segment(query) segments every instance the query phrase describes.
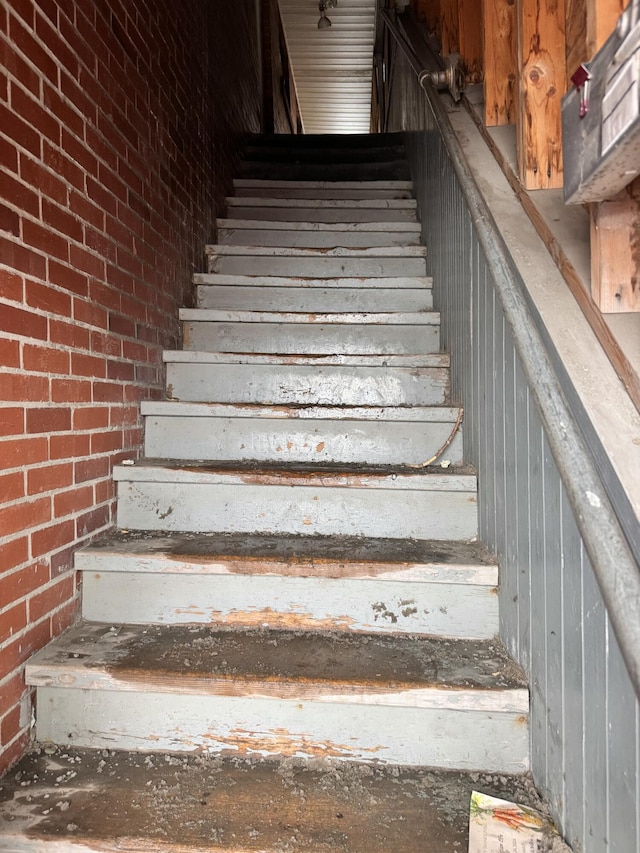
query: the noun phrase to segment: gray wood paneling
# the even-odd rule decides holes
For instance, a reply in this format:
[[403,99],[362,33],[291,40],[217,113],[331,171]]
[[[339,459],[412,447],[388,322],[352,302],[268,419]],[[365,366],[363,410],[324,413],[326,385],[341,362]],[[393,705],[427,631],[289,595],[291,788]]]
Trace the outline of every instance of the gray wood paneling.
[[531,735],[532,765],[537,785],[546,796],[568,841],[580,853],[632,853],[640,850],[640,708],[608,620],[599,589],[577,527],[575,515],[552,456],[510,327],[506,323],[492,277],[455,173],[414,74],[398,58],[391,109],[391,130],[404,130],[428,254],[429,273],[434,276],[434,302],[442,314],[442,346],[451,353],[452,385],[465,409],[465,459],[478,470],[480,536],[500,557],[500,624],[503,641],[529,674],[531,693]]

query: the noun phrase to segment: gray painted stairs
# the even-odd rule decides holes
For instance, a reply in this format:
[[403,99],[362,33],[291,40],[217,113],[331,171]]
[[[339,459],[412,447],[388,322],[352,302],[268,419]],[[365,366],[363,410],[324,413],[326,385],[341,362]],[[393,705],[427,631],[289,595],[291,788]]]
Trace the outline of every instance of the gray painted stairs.
[[[312,758],[518,773],[528,768],[528,693],[523,677],[498,642],[497,566],[477,543],[476,479],[464,463],[462,414],[449,398],[448,356],[440,351],[439,315],[433,311],[425,248],[419,246],[415,204],[395,136],[387,153],[371,148],[365,158],[351,139],[344,163],[318,163],[309,147],[296,159],[283,147],[274,156],[256,140],[219,229],[219,244],[207,247],[208,272],[196,275],[197,308],[182,311],[184,350],[166,353],[167,401],[144,402],[145,459],[116,467],[119,529],[77,554],[76,565],[83,574],[83,621],[37,655],[27,666],[27,680],[38,689],[37,738],[73,747]],[[345,180],[356,160],[355,180]]]

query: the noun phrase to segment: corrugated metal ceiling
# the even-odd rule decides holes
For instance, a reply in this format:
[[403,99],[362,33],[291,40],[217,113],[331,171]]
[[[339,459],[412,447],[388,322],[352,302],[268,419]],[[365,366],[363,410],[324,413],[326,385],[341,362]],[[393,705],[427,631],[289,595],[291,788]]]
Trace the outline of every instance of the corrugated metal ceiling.
[[279,0],[291,64],[296,84],[300,112],[306,133],[368,133],[370,128],[371,92],[376,0],[337,0],[336,7],[327,9],[326,14],[333,24],[330,28],[318,29],[320,14],[318,0]]

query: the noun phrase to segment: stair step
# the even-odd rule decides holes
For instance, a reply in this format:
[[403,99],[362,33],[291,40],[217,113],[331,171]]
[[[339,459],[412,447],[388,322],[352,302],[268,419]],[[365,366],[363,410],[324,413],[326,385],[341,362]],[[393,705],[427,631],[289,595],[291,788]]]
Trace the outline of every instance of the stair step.
[[317,134],[257,134],[249,136],[248,141],[252,146],[258,147],[263,146],[267,148],[280,147],[303,150],[307,148],[315,148],[333,151],[337,148],[351,148],[361,150],[371,147],[378,148],[382,146],[395,146],[404,144],[404,134],[400,132],[389,132],[391,133],[367,134]]
[[414,356],[388,355],[284,356],[280,355],[217,353],[185,351],[164,352],[167,369],[167,395],[170,399],[194,402],[249,403],[312,405],[380,406],[443,405],[448,397],[449,383],[448,356],[441,354]]
[[298,181],[311,180],[333,181],[358,180],[395,180],[407,181],[411,179],[408,163],[403,159],[385,159],[378,162],[337,162],[327,163],[310,161],[306,162],[274,162],[267,159],[259,160],[242,161],[238,170],[242,177],[290,180]]
[[59,750],[33,750],[3,780],[6,819],[0,830],[0,844],[6,853],[55,853],[76,850],[88,853],[113,853],[124,850],[160,853],[278,853],[294,849],[300,853],[435,853],[467,849],[470,794],[474,790],[541,809],[540,801],[529,776],[479,773],[343,763],[325,759],[306,764],[294,759],[276,761],[259,758],[223,758],[194,755],[140,754],[113,750],[85,750],[67,746]]
[[112,532],[76,554],[75,568],[83,572],[83,617],[91,621],[143,624],[198,624],[252,628],[278,628],[395,634],[421,634],[472,639],[490,639],[498,634],[497,566],[488,553],[476,543],[381,540],[366,540],[350,537],[263,536],[240,534],[152,534],[145,532]]
[[227,207],[227,218],[236,218],[246,220],[263,220],[317,222],[331,223],[404,221],[417,222],[417,207],[415,199],[380,199],[376,198],[359,200],[245,197],[228,197],[226,201]]
[[426,250],[423,246],[361,248],[353,249],[339,247],[330,249],[220,245],[207,245],[205,251],[208,263],[208,272],[241,275],[270,275],[322,277],[351,276],[385,277],[396,274],[406,276],[426,276]]
[[[524,676],[497,641],[472,641],[419,637],[285,631],[220,630],[204,626],[120,626],[114,629],[107,623],[81,623],[37,653],[26,666],[26,683],[38,687],[38,738],[60,744],[124,749],[186,751],[314,757],[330,755],[346,760],[407,764],[411,762],[448,768],[516,772],[527,770],[528,736],[528,692]],[[475,738],[461,736],[474,731]]]
[[276,169],[282,164],[292,165],[311,164],[315,166],[325,165],[329,167],[345,167],[351,164],[379,164],[396,163],[404,158],[405,154],[403,142],[393,145],[380,145],[355,148],[351,146],[335,147],[331,149],[309,146],[301,147],[293,145],[289,147],[281,145],[272,146],[266,145],[253,146],[249,143],[244,152],[243,166],[256,163],[273,165]]
[[338,247],[359,248],[418,245],[420,240],[420,228],[418,223],[387,222],[383,223],[356,223],[347,228],[345,223],[275,222],[262,220],[218,219],[217,225],[220,244],[227,245],[287,247],[306,248],[333,248]]
[[196,351],[297,354],[408,355],[438,353],[440,346],[439,314],[435,312],[423,313],[323,313],[239,311],[218,311],[210,309],[182,309],[180,315],[183,325],[183,348],[188,351]]
[[217,274],[195,274],[193,280],[197,287],[198,306],[203,309],[233,310],[300,311],[321,313],[410,311],[416,313],[431,310],[433,305],[432,281],[429,277],[368,279],[364,278],[310,279],[262,276],[228,276]]
[[383,538],[450,539],[471,540],[477,536],[476,478],[470,473],[399,473],[353,466],[312,468],[291,465],[281,468],[250,465],[192,464],[149,462],[114,467],[114,478],[118,483],[118,526],[125,529],[200,532],[272,533],[367,536]]
[[419,465],[432,458],[453,434],[453,440],[431,464],[436,465],[445,460],[454,465],[462,464],[462,431],[456,427],[459,410],[446,407],[384,408],[265,406],[250,406],[197,403],[144,401],[141,412],[145,418],[145,456],[155,458],[205,459],[271,462],[288,461],[299,463],[343,463],[385,465]]
[[233,183],[236,197],[303,198],[328,199],[347,199],[390,198],[403,199],[411,198],[413,194],[413,186],[411,181],[346,181],[342,182],[314,181],[285,181],[250,179],[235,179]]

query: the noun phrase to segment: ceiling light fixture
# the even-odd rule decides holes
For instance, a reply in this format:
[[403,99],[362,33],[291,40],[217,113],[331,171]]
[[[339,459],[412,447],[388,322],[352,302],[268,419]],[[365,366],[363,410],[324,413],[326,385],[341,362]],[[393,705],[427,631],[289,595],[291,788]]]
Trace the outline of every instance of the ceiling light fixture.
[[337,4],[337,0],[320,0],[319,4],[320,18],[317,25],[318,29],[326,29],[332,27],[332,22],[326,15],[326,10],[329,8],[334,8]]

